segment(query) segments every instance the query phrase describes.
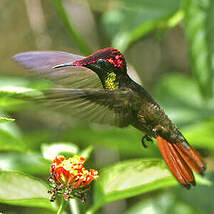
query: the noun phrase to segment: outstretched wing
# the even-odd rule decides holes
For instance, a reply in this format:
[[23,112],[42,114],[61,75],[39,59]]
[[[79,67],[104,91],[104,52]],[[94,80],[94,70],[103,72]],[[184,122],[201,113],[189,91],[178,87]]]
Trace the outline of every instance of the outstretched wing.
[[66,111],[71,115],[77,118],[92,122],[113,125],[121,127],[127,126],[131,122],[132,114],[133,114],[130,104],[133,104],[133,98],[134,96],[132,91],[128,89],[127,90],[123,89],[111,91],[104,90],[100,80],[96,74],[89,69],[82,67],[65,67],[57,69],[53,69],[54,66],[69,62],[73,62],[84,57],[81,56],[63,52],[47,51],[35,51],[33,52],[27,52],[18,54],[14,56],[14,60],[18,62],[25,67],[34,71],[40,75],[54,81],[57,87],[57,88],[44,91],[44,98],[38,98],[37,100],[52,107],[59,108],[62,112]]
[[89,69],[81,67],[68,67],[53,69],[54,66],[65,63],[69,62],[73,62],[84,57],[77,55],[64,52],[50,51],[34,51],[32,52],[28,52],[20,53],[14,56],[13,59],[22,65],[26,68],[35,71],[36,73],[54,81],[56,84],[61,85],[72,88],[102,88],[102,84],[98,77],[94,72]]
[[61,108],[60,110],[68,112],[71,115],[75,117],[83,120],[97,123],[115,125],[115,126],[124,127],[129,125],[133,117],[134,112],[133,112],[131,107],[134,103],[134,94],[132,90],[128,89],[120,89],[111,91],[107,90],[99,89],[75,89],[59,88],[55,88],[57,89],[46,90],[44,99],[40,99],[41,102],[45,101],[46,104],[51,104],[52,107]]

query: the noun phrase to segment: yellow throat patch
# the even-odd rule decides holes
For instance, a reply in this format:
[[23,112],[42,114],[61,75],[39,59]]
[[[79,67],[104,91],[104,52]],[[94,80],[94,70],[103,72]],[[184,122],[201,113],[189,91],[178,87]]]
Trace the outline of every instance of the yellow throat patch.
[[118,83],[117,81],[116,83],[116,74],[113,72],[111,72],[111,74],[110,72],[105,80],[105,85],[106,89],[113,90],[118,89],[119,84]]

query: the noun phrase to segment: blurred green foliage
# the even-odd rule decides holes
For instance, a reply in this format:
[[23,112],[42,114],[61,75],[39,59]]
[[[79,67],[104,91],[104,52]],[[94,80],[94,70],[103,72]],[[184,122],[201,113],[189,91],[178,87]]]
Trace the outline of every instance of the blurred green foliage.
[[[0,53],[1,62],[0,93],[0,212],[7,213],[55,213],[57,204],[50,204],[46,185],[49,174],[50,161],[58,153],[68,156],[75,154],[83,155],[88,161],[88,165],[92,166],[100,171],[100,177],[92,189],[85,205],[79,204],[79,213],[115,213],[136,214],[140,213],[159,214],[170,213],[205,214],[214,212],[213,201],[213,187],[207,178],[213,182],[214,174],[214,101],[213,97],[214,59],[214,0],[107,0],[103,1],[97,0],[53,0],[45,1],[23,0],[11,2],[7,0],[1,0],[0,5],[1,32],[0,37],[1,48]],[[173,121],[179,126],[191,145],[195,146],[206,157],[208,168],[205,178],[198,176],[197,180],[200,185],[189,191],[182,189],[170,174],[162,160],[156,145],[149,145],[149,149],[143,149],[140,142],[143,133],[131,127],[123,129],[84,123],[61,113],[56,112],[52,109],[44,109],[19,99],[13,99],[14,95],[19,97],[36,95],[50,82],[25,76],[22,69],[9,60],[15,53],[35,49],[57,49],[86,55],[96,49],[112,45],[125,53],[130,69],[136,70],[136,74],[144,85],[159,102]],[[117,200],[121,200],[117,203],[103,206]]]

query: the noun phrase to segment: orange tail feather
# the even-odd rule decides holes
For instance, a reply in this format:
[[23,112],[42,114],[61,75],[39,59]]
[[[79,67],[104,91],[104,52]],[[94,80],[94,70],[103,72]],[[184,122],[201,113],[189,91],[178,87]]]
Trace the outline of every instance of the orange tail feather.
[[188,147],[187,149],[186,146],[181,143],[171,143],[159,136],[157,136],[158,145],[160,149],[160,151],[166,163],[173,174],[178,181],[180,183],[185,187],[188,189],[192,186],[190,185],[195,185],[195,181],[194,176],[192,170],[196,171],[197,173],[202,174],[205,169],[205,164],[202,159],[198,152],[189,145],[187,143]]
[[189,166],[190,168],[199,174],[203,175],[204,172],[206,168],[206,165],[199,153],[193,148],[189,145],[188,144],[189,148],[187,148],[183,145],[181,143],[177,143],[173,145],[180,154],[184,160]]

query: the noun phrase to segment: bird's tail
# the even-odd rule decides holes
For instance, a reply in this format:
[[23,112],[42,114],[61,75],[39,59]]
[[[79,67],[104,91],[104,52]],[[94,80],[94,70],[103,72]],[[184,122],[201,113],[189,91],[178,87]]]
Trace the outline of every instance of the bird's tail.
[[158,145],[161,153],[166,163],[173,174],[180,184],[181,183],[185,188],[190,189],[191,185],[195,185],[195,179],[193,173],[194,170],[196,172],[202,175],[206,168],[206,167],[205,163],[199,153],[193,148],[188,144],[186,142],[184,143],[179,142],[177,143],[171,143],[159,136],[157,136]]

